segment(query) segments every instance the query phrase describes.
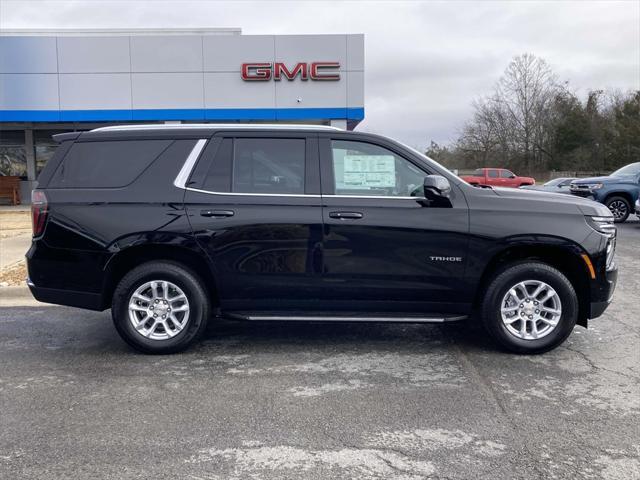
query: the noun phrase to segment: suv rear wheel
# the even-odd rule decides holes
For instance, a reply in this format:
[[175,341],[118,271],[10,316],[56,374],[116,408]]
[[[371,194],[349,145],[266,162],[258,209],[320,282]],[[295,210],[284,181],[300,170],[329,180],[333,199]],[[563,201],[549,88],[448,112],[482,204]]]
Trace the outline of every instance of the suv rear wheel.
[[623,197],[619,196],[614,196],[607,198],[605,204],[609,209],[612,213],[614,217],[614,221],[617,223],[621,223],[626,221],[631,211],[631,205],[628,200]]
[[142,264],[125,275],[118,285],[114,293],[112,305],[112,315],[115,326],[120,335],[130,346],[144,353],[159,354],[168,354],[184,350],[197,340],[205,330],[210,311],[210,301],[202,281],[192,271],[177,263],[156,261]]
[[546,264],[537,262],[526,262],[509,266],[497,273],[487,288],[482,305],[482,318],[485,328],[502,347],[513,352],[527,354],[543,353],[556,347],[566,340],[575,326],[578,312],[578,299],[572,284],[560,271]]

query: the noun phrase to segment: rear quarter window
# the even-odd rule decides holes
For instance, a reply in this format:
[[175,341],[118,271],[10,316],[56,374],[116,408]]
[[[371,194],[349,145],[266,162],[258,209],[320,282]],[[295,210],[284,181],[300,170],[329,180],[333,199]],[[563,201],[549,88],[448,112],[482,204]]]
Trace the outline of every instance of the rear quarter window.
[[122,141],[88,142],[74,143],[56,171],[48,186],[50,188],[114,188],[123,187],[133,182],[173,141],[169,140],[126,140]]

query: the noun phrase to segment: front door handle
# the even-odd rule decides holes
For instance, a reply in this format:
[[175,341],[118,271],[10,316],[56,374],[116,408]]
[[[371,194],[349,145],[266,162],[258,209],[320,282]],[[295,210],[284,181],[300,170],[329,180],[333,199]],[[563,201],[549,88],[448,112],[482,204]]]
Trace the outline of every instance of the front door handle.
[[200,215],[204,217],[222,218],[226,217],[230,217],[234,216],[235,212],[231,210],[201,210]]
[[339,219],[350,219],[354,220],[363,218],[363,214],[359,212],[352,212],[338,211],[336,212],[330,212],[329,215],[330,218]]

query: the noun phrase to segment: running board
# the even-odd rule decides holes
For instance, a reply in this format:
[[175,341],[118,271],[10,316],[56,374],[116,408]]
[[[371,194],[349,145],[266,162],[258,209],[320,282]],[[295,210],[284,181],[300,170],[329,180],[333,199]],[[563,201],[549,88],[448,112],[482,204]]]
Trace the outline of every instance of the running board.
[[228,318],[247,321],[288,321],[311,322],[357,322],[404,323],[443,323],[459,321],[466,319],[467,315],[429,317],[417,316],[381,316],[377,315],[373,316],[368,316],[364,315],[356,316],[322,315],[273,315],[234,313],[224,315]]

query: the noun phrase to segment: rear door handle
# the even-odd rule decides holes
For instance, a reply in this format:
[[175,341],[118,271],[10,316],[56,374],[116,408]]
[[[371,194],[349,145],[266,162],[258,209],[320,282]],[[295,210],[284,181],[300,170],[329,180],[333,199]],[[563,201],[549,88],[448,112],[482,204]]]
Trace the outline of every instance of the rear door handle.
[[336,212],[330,212],[329,215],[330,218],[339,219],[352,219],[354,220],[363,218],[363,214],[359,212],[352,212],[338,211]]
[[222,218],[226,217],[230,217],[234,216],[235,212],[231,210],[201,210],[200,215],[204,217]]

